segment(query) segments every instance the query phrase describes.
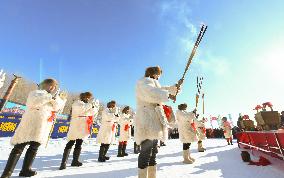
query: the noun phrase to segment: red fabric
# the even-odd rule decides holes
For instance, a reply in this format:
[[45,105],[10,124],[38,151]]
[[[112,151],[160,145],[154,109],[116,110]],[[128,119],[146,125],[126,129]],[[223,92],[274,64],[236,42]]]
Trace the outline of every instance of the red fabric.
[[124,131],[128,131],[130,127],[129,124],[126,124],[124,128]]
[[205,136],[206,134],[206,129],[207,128],[203,127],[203,132]]
[[53,120],[54,120],[56,116],[56,112],[54,110],[53,112],[52,110],[51,115],[48,120],[48,122],[53,122]]
[[127,141],[121,141],[123,142],[119,142],[119,145],[127,145]]
[[193,123],[191,123],[191,126],[195,132],[196,130],[196,125],[193,121]]
[[91,126],[93,123],[93,116],[87,116],[87,122],[86,120],[87,125],[86,128],[87,126],[87,130],[90,134],[91,133],[91,129],[90,131]]
[[172,113],[172,110],[170,106],[164,105],[163,106],[164,112],[168,121],[169,121]]
[[271,163],[269,160],[261,156],[260,155],[259,161],[255,162],[256,161],[250,161],[249,165],[264,166],[270,165]]
[[115,127],[116,127],[114,123],[112,126],[112,131],[115,131]]

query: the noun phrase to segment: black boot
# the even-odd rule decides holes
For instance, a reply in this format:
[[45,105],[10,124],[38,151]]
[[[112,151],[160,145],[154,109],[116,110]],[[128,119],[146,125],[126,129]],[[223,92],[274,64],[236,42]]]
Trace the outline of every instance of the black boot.
[[79,159],[81,152],[81,148],[75,148],[73,154],[73,159],[71,165],[72,166],[79,167],[83,165],[80,161],[79,163]]
[[13,172],[16,165],[21,155],[22,151],[23,150],[13,149],[10,154],[6,164],[6,166],[1,176],[1,178],[9,178]]
[[117,157],[123,157],[124,156],[123,153],[122,148],[123,150],[122,146],[123,148],[122,144],[119,144],[118,147],[118,152]]
[[160,146],[163,147],[161,146],[166,146],[166,144],[164,142],[160,141]]
[[138,146],[136,142],[134,142],[134,154],[138,154],[139,153],[138,150]]
[[123,144],[122,151],[123,156],[128,156],[128,153],[127,155],[126,150],[127,144]]
[[66,168],[66,166],[69,155],[70,155],[71,149],[64,149],[63,157],[62,160],[59,170],[67,169]]
[[39,142],[37,147],[37,145],[30,145],[30,146],[27,151],[24,159],[22,169],[19,174],[20,177],[31,177],[37,174],[37,172],[32,170],[31,171],[31,167],[36,156],[38,147],[39,147]]
[[230,145],[230,141],[228,139],[227,141],[228,145]]
[[104,152],[105,146],[103,145],[100,146],[99,155],[98,162],[105,162],[106,161],[104,157]]
[[104,155],[105,160],[109,160],[110,158],[111,157],[107,156],[106,155],[110,146],[110,144],[106,144],[105,147],[103,157]]

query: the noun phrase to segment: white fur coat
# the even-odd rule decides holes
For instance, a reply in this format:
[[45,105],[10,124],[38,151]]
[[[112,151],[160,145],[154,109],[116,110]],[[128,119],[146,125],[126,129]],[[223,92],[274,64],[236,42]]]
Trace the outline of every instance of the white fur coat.
[[[129,114],[122,114],[122,115],[118,123],[120,125],[120,129],[119,142],[126,141],[128,141],[131,137],[131,126],[133,121],[131,120],[133,119],[131,119]],[[128,126],[128,130],[126,132],[125,127]]]
[[11,139],[11,144],[14,145],[32,141],[42,144],[46,143],[52,126],[53,122],[48,122],[49,117],[50,118],[52,111],[57,111],[63,109],[65,104],[66,100],[62,100],[59,96],[55,99],[57,100],[53,100],[51,94],[44,90],[36,90],[29,93],[26,104],[27,108],[23,115],[20,123],[16,130],[14,135]]
[[224,131],[224,137],[227,138],[231,138],[232,136],[232,129],[231,124],[227,121],[226,121],[222,123],[221,127]]
[[203,120],[196,120],[198,119],[195,120],[197,131],[197,135],[199,140],[203,140],[206,139],[206,131],[204,134],[205,124]]
[[67,136],[67,140],[85,139],[86,138],[90,135],[90,133],[88,129],[88,123],[87,125],[88,116],[93,116],[93,120],[94,119],[94,115],[97,113],[99,108],[95,107],[93,108],[91,103],[85,103],[79,99],[72,104],[72,118],[70,124],[69,130]]
[[[97,143],[111,144],[111,143],[115,142],[115,140],[116,126],[119,119],[120,118],[115,116],[115,111],[112,110],[108,108],[106,108],[102,113],[102,119],[101,124],[98,135],[97,136]],[[114,130],[113,131],[113,126],[115,126]]]
[[[167,102],[170,93],[173,94],[176,90],[176,86],[168,87],[161,87],[158,81],[148,77],[145,77],[137,81],[136,88],[136,92],[137,112],[135,118],[135,130],[134,134],[135,136],[135,140],[139,145],[143,141],[147,139],[154,140],[152,139],[165,140],[165,132],[167,129],[167,122],[166,117],[160,115],[164,115],[162,111],[162,103]],[[161,105],[157,107],[157,104]]]
[[197,141],[197,135],[195,131],[194,130],[191,125],[194,121],[195,116],[193,112],[190,112],[178,110],[176,112],[176,116],[178,124],[179,138],[180,139],[182,143],[191,143]]

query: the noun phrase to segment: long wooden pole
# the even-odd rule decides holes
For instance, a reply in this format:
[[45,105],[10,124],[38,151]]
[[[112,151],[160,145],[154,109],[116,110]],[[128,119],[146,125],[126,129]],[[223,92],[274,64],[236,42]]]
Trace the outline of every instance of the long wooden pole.
[[5,94],[1,103],[0,104],[0,111],[3,109],[10,97],[14,89],[19,81],[19,80],[21,77],[14,74],[13,74],[15,78],[12,80],[10,85]]
[[[175,96],[176,97],[179,91],[180,87],[183,82],[185,78],[185,76],[192,62],[193,58],[200,43],[207,29],[207,26],[206,25],[202,25],[202,26],[196,41],[192,50],[189,59],[188,57],[188,61],[187,63],[183,74],[181,80],[180,78],[181,84],[180,82],[178,87],[177,85],[177,90]],[[175,103],[176,102],[176,98],[173,102]]]

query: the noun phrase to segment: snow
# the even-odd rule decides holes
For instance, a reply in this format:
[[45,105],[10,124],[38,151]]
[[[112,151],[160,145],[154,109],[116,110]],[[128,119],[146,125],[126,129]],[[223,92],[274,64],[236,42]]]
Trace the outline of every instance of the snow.
[[[261,167],[248,165],[241,160],[240,153],[236,143],[232,146],[226,145],[226,141],[222,139],[209,139],[204,141],[204,145],[207,147],[207,151],[203,153],[197,152],[197,143],[193,143],[191,147],[192,155],[196,160],[195,164],[189,165],[182,164],[182,145],[179,140],[169,140],[166,147],[161,147],[157,156],[158,168],[158,177],[163,178],[167,177],[171,178],[175,177],[184,178],[212,178],[269,178],[283,178],[284,172],[276,166],[271,166]],[[117,158],[117,145],[111,145],[108,155],[112,156],[109,162],[102,163],[97,162],[99,148],[94,139],[87,140],[84,144],[80,159],[83,163],[83,166],[79,168],[70,166],[72,158],[72,154],[70,155],[67,169],[59,172],[58,168],[60,164],[64,147],[66,143],[66,139],[55,139],[50,141],[47,148],[42,145],[33,166],[33,168],[39,172],[35,177],[45,177],[92,178],[96,177],[101,178],[112,178],[137,177],[137,155],[133,153],[133,141],[129,141],[128,149],[129,157]],[[2,173],[3,170],[12,147],[9,144],[9,138],[0,138],[0,150],[1,154],[0,159],[0,172]],[[13,176],[18,176],[22,163],[24,155],[23,154],[15,169]]]

